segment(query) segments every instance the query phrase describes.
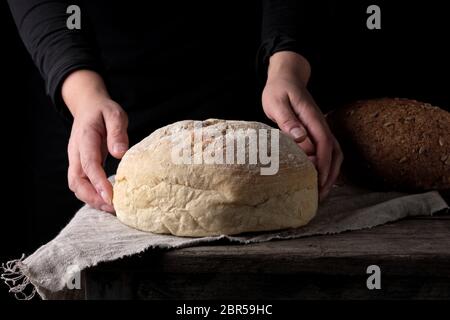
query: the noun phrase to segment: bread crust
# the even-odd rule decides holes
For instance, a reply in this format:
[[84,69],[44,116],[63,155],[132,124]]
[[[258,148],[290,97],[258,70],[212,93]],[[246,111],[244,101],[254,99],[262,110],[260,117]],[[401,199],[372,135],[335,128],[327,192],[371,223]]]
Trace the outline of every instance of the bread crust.
[[[292,139],[281,133],[279,137],[279,172],[274,175],[261,175],[259,162],[255,164],[174,164],[171,158],[173,135],[181,135],[182,130],[193,130],[193,121],[186,120],[178,122],[159,129],[129,150],[123,158],[118,168],[115,181],[113,202],[118,219],[125,224],[143,231],[181,236],[206,236],[281,229],[303,226],[312,219],[317,209],[318,196],[317,187],[317,173],[313,165]],[[269,126],[256,122],[232,121],[210,119],[202,122],[202,128],[214,128],[225,134],[226,129],[274,129]]]
[[430,189],[445,190],[450,189],[450,113],[432,105],[413,100],[396,98],[384,98],[380,99],[359,101],[338,109],[326,116],[333,132],[341,144],[345,155],[344,168],[346,174],[362,183],[371,187],[377,186],[387,189],[410,191],[432,190]]

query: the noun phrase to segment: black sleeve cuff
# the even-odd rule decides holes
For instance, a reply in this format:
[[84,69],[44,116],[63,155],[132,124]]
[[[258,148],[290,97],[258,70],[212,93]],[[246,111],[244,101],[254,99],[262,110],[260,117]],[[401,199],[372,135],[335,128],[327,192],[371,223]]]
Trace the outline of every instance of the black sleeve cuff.
[[281,34],[277,34],[267,39],[263,40],[258,50],[257,55],[256,67],[258,80],[263,86],[266,80],[270,57],[277,52],[286,51],[291,51],[303,55],[308,61],[308,57],[311,51],[304,47],[300,47],[299,42],[295,39],[286,35]]

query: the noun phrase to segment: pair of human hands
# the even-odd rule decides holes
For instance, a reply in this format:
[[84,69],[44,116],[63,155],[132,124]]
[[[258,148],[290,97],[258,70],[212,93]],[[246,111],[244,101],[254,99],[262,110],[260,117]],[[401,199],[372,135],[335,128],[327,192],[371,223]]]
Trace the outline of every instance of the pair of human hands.
[[[68,156],[69,160],[68,179],[69,188],[74,192],[77,198],[95,208],[109,212],[115,212],[112,203],[112,187],[103,168],[104,162],[108,154],[120,159],[128,148],[128,137],[127,133],[128,119],[126,114],[119,104],[113,101],[108,94],[102,79],[97,73],[87,70],[78,70],[68,76],[62,85],[62,96],[73,116],[74,120],[68,146]],[[267,81],[262,96],[262,103],[265,114],[278,125],[281,130],[292,137],[315,165],[319,174],[318,178],[321,200],[327,195],[338,175],[343,158],[339,144],[332,134],[323,115],[306,88],[310,73],[309,63],[301,56],[292,52],[278,52],[270,58]]]

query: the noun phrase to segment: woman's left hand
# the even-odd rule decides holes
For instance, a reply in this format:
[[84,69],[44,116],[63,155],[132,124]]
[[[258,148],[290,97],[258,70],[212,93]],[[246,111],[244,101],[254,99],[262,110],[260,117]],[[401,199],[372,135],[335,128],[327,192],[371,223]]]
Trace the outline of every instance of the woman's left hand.
[[340,146],[336,139],[331,132],[323,115],[306,87],[310,74],[310,67],[308,61],[299,54],[287,51],[275,53],[270,59],[267,81],[262,96],[262,103],[265,114],[278,125],[281,130],[292,137],[305,152],[316,167],[319,175],[318,180],[321,200],[326,197],[339,174],[343,156]]

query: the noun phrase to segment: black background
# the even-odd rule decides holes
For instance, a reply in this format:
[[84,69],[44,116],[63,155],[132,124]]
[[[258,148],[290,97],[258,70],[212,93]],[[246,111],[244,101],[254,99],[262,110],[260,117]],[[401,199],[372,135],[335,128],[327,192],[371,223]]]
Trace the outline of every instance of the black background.
[[[314,53],[308,56],[312,64],[311,90],[318,103],[325,111],[356,99],[388,96],[410,98],[425,101],[449,110],[450,105],[449,82],[450,68],[448,43],[450,24],[449,13],[446,9],[444,1],[425,1],[414,3],[405,1],[342,3],[328,1],[325,6],[320,0],[310,5],[311,30],[307,40]],[[18,36],[6,3],[2,1],[0,5],[2,56],[2,84],[1,107],[2,171],[1,245],[0,262],[15,258],[24,253],[30,254],[39,246],[52,238],[68,221],[79,204],[74,198],[68,203],[66,199],[54,196],[64,189],[67,197],[71,197],[67,187],[65,172],[67,165],[65,152],[70,124],[64,121],[49,104],[35,103],[44,99],[44,86]],[[379,4],[382,12],[382,30],[368,30],[366,26],[366,7],[371,4]],[[54,170],[61,173],[56,176],[47,175],[49,162],[61,164]],[[0,287],[2,297],[5,288],[2,283]],[[64,139],[56,139],[56,135],[63,135]]]

